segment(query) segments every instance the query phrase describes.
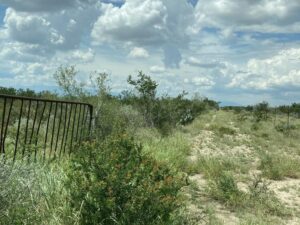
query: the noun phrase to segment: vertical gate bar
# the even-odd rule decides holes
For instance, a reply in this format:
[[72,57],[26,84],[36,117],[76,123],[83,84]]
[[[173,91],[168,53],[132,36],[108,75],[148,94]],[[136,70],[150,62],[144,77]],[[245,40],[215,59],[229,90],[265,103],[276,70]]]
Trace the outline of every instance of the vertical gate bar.
[[22,114],[24,101],[25,100],[21,99],[21,103],[20,112],[18,120],[18,124],[16,138],[15,146],[14,150],[14,154],[13,161],[15,161],[16,157],[18,144],[20,131],[20,127],[22,118]]
[[3,148],[3,152],[5,155],[5,142],[7,134],[8,127],[11,114],[12,108],[14,101],[15,100],[11,99],[8,113],[7,117],[6,124],[3,137],[2,142]]
[[75,126],[76,115],[77,113],[78,104],[76,104],[75,107],[74,115],[73,118],[72,125],[71,140],[69,154],[71,153],[73,145],[74,132]]
[[86,139],[89,135],[89,120],[88,122],[89,114],[89,107],[87,104],[86,109],[86,116],[84,124],[85,122],[85,137]]
[[35,143],[35,154],[34,159],[36,162],[37,151],[37,147],[39,136],[40,127],[43,119],[44,114],[46,107],[47,102],[44,102],[44,104],[40,118],[37,129]]
[[82,139],[82,137],[84,129],[84,122],[86,114],[86,107],[87,106],[83,105],[83,113],[81,121],[80,133],[79,138],[79,143],[81,143]]
[[27,137],[29,122],[30,116],[31,104],[31,100],[29,100],[29,105],[28,107],[27,118],[25,132],[24,145],[22,155],[22,160],[23,158],[25,153],[27,142]]
[[56,101],[55,106],[54,118],[52,130],[51,141],[50,149],[49,158],[51,158],[51,156],[53,145],[54,138],[55,128],[56,117],[57,113],[57,108],[58,104]]
[[80,122],[82,107],[82,106],[80,103],[80,107],[79,112],[77,125],[76,138],[77,144],[78,142],[78,137]]
[[87,106],[85,106],[86,116],[85,114],[84,125],[84,138],[87,138],[88,134],[87,136],[88,132],[88,126],[87,122],[89,111],[89,107]]
[[47,122],[45,134],[44,148],[43,152],[44,150],[43,155],[43,160],[45,160],[46,152],[47,143],[48,137],[49,123],[50,123],[51,113],[53,104],[54,103],[50,102],[50,106],[48,116],[47,118]]
[[3,153],[4,155],[4,151],[2,143],[3,139],[4,125],[5,121],[6,107],[7,99],[8,98],[4,97],[4,103],[2,117],[1,127],[0,142],[0,153]]
[[91,105],[89,105],[89,109],[90,113],[89,111],[90,116],[89,121],[89,138],[91,135],[92,126],[93,114],[93,106]]
[[33,135],[34,133],[35,125],[37,117],[38,109],[39,105],[39,101],[36,101],[36,111],[35,111],[33,123],[32,127],[32,131],[30,137],[29,144],[33,143],[32,142]]
[[61,155],[61,153],[62,151],[65,138],[66,127],[67,121],[67,112],[68,106],[69,105],[65,104],[65,112],[64,121],[63,125],[64,124],[62,137],[61,142],[59,154],[59,158]]
[[65,149],[67,144],[68,138],[69,129],[70,125],[70,122],[72,114],[73,104],[71,104],[68,118],[68,122],[66,134],[66,137],[64,145],[63,153],[65,153]]
[[59,140],[59,136],[61,124],[62,116],[63,112],[62,114],[63,108],[63,103],[60,103],[60,114],[58,126],[57,135],[55,145],[55,147],[54,154],[56,158],[56,154]]

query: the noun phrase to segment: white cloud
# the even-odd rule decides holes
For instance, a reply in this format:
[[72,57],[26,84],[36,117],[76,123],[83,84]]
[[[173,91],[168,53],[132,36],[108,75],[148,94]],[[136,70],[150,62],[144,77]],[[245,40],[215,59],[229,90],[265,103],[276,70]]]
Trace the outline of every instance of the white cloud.
[[51,11],[55,11],[64,9],[76,6],[76,5],[80,3],[83,4],[91,3],[96,1],[90,0],[50,0],[52,1],[46,0],[0,0],[0,4],[6,5],[7,7],[11,7],[19,11],[36,12],[47,11],[47,12]]
[[165,13],[167,12],[166,8],[160,0],[147,0],[143,1],[133,0],[129,0],[121,7],[115,7],[112,5],[108,5],[106,10],[104,14],[100,16],[95,24],[92,32],[92,36],[96,42],[111,41],[115,40],[123,42],[148,43],[156,43],[164,38],[163,33],[164,28],[167,14]]
[[148,58],[149,56],[149,54],[147,50],[143,48],[139,47],[134,47],[130,52],[128,56],[131,58]]
[[166,67],[178,68],[181,60],[181,56],[180,49],[188,47],[189,38],[188,35],[188,26],[192,23],[193,17],[193,7],[185,1],[179,0],[147,0],[143,1],[135,0],[128,0],[120,7],[108,5],[104,13],[100,16],[95,24],[92,32],[92,36],[95,44],[100,44],[105,42],[114,43],[125,43],[137,46],[155,46],[158,48],[163,49],[164,55],[164,62]]
[[71,8],[56,12],[37,12],[33,13],[29,12],[23,12],[17,11],[12,8],[7,8],[4,20],[4,25],[8,38],[15,41],[31,44],[35,44],[40,45],[40,48],[58,50],[79,48],[81,41],[85,38],[89,36],[92,28],[92,24],[94,23],[101,12],[102,8],[101,4],[99,2],[94,4],[84,4],[77,7],[79,8]]
[[[0,0],[0,4],[8,6],[5,18],[0,28],[0,82],[7,84],[13,83],[25,85],[42,85],[53,84],[52,74],[60,64],[66,65],[75,64],[83,71],[81,78],[86,80],[85,74],[92,70],[108,70],[112,76],[112,87],[115,92],[126,88],[126,76],[140,70],[148,71],[159,84],[162,92],[175,92],[184,89],[191,93],[196,90],[206,93],[218,93],[222,97],[227,96],[236,97],[236,93],[247,93],[239,96],[239,100],[248,96],[267,96],[271,100],[273,94],[282,98],[299,96],[300,78],[300,42],[298,36],[300,32],[300,1],[293,0],[200,0],[195,8],[185,0],[71,0],[23,0]],[[135,59],[139,58],[148,60],[130,60],[128,58]]]
[[70,62],[74,64],[74,62],[83,62],[85,63],[93,61],[95,57],[95,52],[91,49],[90,48],[86,51],[80,50],[76,50],[71,53],[69,58]]
[[198,77],[194,77],[192,80],[193,83],[197,86],[206,87],[210,87],[214,85],[215,85],[215,83],[212,79],[212,78],[204,76],[196,76]]
[[245,67],[236,67],[236,71],[233,76],[231,74],[231,82],[227,85],[230,87],[238,87],[246,89],[268,90],[273,89],[278,89],[286,87],[300,87],[300,48],[290,48],[292,49],[281,50],[278,54],[273,56],[269,58],[261,59],[250,59]]
[[204,61],[197,58],[190,56],[192,57],[188,57],[185,61],[185,63],[190,65],[193,66],[209,69],[211,69],[219,67],[224,67],[224,64],[220,63],[222,62],[214,61]]
[[8,33],[11,38],[17,41],[26,43],[35,44],[39,44],[52,45],[61,44],[64,42],[64,38],[58,33],[58,31],[51,26],[51,23],[44,18],[36,15],[31,15],[24,13],[17,13],[14,9],[8,8],[5,15],[4,22],[8,29]]
[[27,62],[39,62],[46,59],[50,56],[49,55],[53,53],[49,48],[46,52],[46,50],[42,48],[39,47],[39,45],[33,44],[26,44],[15,42],[7,42],[4,44],[3,42],[2,46],[0,42],[0,46],[3,47],[0,49],[0,59],[3,60],[10,61]]
[[232,29],[237,31],[242,30],[265,32],[300,32],[300,13],[299,15],[300,7],[300,2],[297,0],[223,0],[200,0],[196,7],[196,14],[197,22],[194,27],[197,30],[206,27],[214,27],[224,29]]
[[150,67],[150,72],[153,73],[164,73],[166,71],[165,67],[157,65]]

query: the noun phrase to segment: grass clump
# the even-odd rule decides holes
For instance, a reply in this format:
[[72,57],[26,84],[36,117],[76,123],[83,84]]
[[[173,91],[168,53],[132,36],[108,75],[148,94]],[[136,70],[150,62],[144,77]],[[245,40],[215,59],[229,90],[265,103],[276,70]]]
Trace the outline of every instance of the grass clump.
[[299,168],[300,163],[298,159],[286,155],[273,153],[265,153],[261,154],[261,162],[259,167],[262,171],[264,176],[270,179],[277,180],[281,180],[285,178],[285,177],[294,178],[299,178],[300,176],[300,166]]
[[288,211],[280,202],[275,196],[273,192],[269,190],[267,182],[260,177],[255,177],[249,185],[247,191],[243,191],[239,189],[235,179],[231,172],[220,172],[218,176],[211,179],[209,181],[207,189],[209,194],[212,198],[217,200],[223,203],[231,209],[236,211],[241,210],[246,212],[250,212],[256,214],[260,214],[262,213],[268,215],[285,216],[290,215]]
[[229,127],[226,127],[222,126],[218,128],[218,131],[219,135],[223,136],[226,135],[235,135],[236,133],[237,132],[233,129]]
[[229,172],[220,172],[218,175],[209,180],[208,187],[208,191],[209,195],[215,199],[224,203],[229,206],[233,207],[234,208],[238,207],[243,201],[245,197],[244,193],[239,190],[235,181],[231,173]]
[[114,224],[173,224],[172,217],[172,213],[179,208],[181,202],[177,195],[180,189],[184,184],[183,179],[167,167],[142,153],[142,147],[138,145],[130,138],[125,135],[114,135],[101,142],[87,143],[81,147],[73,157],[68,174],[68,180],[67,184],[71,191],[71,196],[70,200],[72,207],[81,212],[80,224],[103,224],[107,225]]
[[65,175],[63,170],[55,164],[47,165],[43,165],[35,163],[29,164],[17,161],[13,164],[12,162],[0,163],[0,225],[7,225],[30,224],[72,224],[76,223],[76,213],[72,211],[65,199],[67,198],[67,191],[64,187],[64,182]]
[[166,137],[162,137],[156,130],[144,129],[145,130],[140,130],[140,134],[138,138],[143,145],[143,152],[149,154],[153,157],[158,161],[164,163],[169,167],[175,169],[179,171],[187,171],[188,165],[189,167],[187,158],[190,153],[190,146],[189,139],[183,134],[179,132],[175,132]]
[[233,159],[229,157],[224,156],[224,157],[219,156],[217,157],[200,157],[196,162],[189,165],[188,169],[189,173],[203,173],[207,179],[212,179],[219,176],[221,170],[222,171],[228,171],[240,173],[247,173],[249,169],[248,165],[246,163],[242,163],[235,159]]

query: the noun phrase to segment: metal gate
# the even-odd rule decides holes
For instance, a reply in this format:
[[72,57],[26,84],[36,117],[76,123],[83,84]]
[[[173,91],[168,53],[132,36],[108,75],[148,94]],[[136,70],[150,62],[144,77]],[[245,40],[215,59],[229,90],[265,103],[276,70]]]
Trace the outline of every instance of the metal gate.
[[17,159],[40,160],[50,159],[60,157],[65,154],[70,154],[75,146],[90,136],[93,112],[93,106],[82,102],[64,101],[5,95],[0,94],[0,154],[2,159],[10,158],[14,161]]

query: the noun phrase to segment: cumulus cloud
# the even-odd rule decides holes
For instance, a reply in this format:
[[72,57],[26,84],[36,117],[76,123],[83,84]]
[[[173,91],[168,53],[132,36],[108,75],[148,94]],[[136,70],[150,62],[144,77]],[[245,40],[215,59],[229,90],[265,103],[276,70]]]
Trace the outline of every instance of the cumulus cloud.
[[204,61],[197,58],[190,56],[192,57],[188,57],[185,61],[185,63],[190,65],[193,66],[209,69],[218,68],[220,68],[226,66],[222,63],[217,61]]
[[189,39],[187,32],[187,28],[190,24],[193,18],[193,7],[185,1],[177,0],[147,0],[143,1],[133,0],[127,0],[120,8],[112,5],[108,5],[104,13],[98,19],[93,28],[92,35],[95,44],[100,44],[104,42],[113,42],[126,43],[141,46],[155,46],[163,49],[165,66],[168,67],[179,67],[179,63],[181,59],[180,49],[184,48],[188,45]]
[[[231,76],[231,81],[228,85],[228,87],[238,87],[246,89],[268,90],[273,89],[278,89],[286,87],[300,87],[300,48],[292,48],[290,49],[282,50],[276,55],[269,58],[261,59],[250,59],[245,67],[240,67],[236,66],[236,71],[232,77]],[[223,70],[226,74],[228,71]]]
[[300,7],[300,2],[297,0],[238,0],[200,0],[196,6],[196,21],[194,28],[197,30],[206,27],[215,27],[223,29],[226,28],[231,28],[234,30],[269,32],[300,32],[300,13],[299,15]]
[[165,67],[157,65],[150,67],[150,72],[153,73],[162,73],[166,71]]
[[166,8],[160,0],[150,0],[142,1],[134,0],[130,0],[125,2],[123,6],[119,8],[109,4],[104,14],[100,16],[95,24],[92,32],[92,36],[96,42],[111,41],[131,42],[143,44],[147,44],[160,42],[163,38],[163,31],[166,18],[167,14],[166,12]]
[[0,0],[0,4],[6,5],[7,7],[11,7],[18,11],[37,12],[45,11],[46,12],[51,11],[55,11],[65,9],[76,6],[78,3],[85,4],[95,2],[94,0],[50,0],[52,1],[46,0]]
[[42,49],[52,52],[52,50],[66,50],[79,48],[82,40],[90,35],[93,23],[94,23],[101,12],[102,8],[101,3],[97,3],[93,4],[86,4],[77,8],[65,10],[53,13],[45,12],[41,13],[20,12],[8,7],[4,19],[4,25],[7,38],[11,41],[14,41],[26,44],[31,44],[38,45]]
[[10,37],[15,40],[21,42],[32,44],[39,44],[54,45],[61,44],[65,41],[63,36],[60,35],[56,29],[51,26],[51,23],[44,18],[36,15],[31,15],[24,13],[18,13],[14,10],[10,8],[6,9],[6,14],[4,18],[4,22],[8,29],[7,30]]
[[216,84],[215,83],[212,79],[213,78],[202,76],[197,77],[199,76],[195,77],[192,80],[193,83],[197,86],[206,87],[210,87]]
[[[280,97],[300,96],[300,46],[299,36],[300,30],[300,2],[296,0],[191,0],[71,0],[0,0],[0,4],[7,6],[5,16],[0,29],[0,82],[9,84],[9,78],[12,82],[33,85],[50,83],[53,72],[61,64],[76,64],[87,71],[102,68],[108,68],[114,76],[113,89],[124,90],[125,76],[139,69],[148,70],[160,84],[161,89],[172,92],[184,89],[192,93],[195,89],[235,96],[235,93],[259,94],[263,93],[270,96],[280,93]],[[140,60],[138,65],[133,64],[134,60],[129,61],[126,57],[134,59],[143,58],[148,60]]]
[[147,50],[143,48],[139,47],[134,47],[130,52],[128,56],[131,58],[148,58],[149,56],[149,54]]
[[51,49],[48,49],[40,48],[39,45],[33,44],[27,44],[25,45],[21,43],[15,42],[7,42],[7,43],[0,45],[2,47],[0,50],[0,59],[2,60],[6,60],[24,62],[40,62],[47,59],[49,55],[53,54],[53,50],[52,52]]
[[81,50],[76,50],[71,53],[69,58],[68,58],[72,63],[76,62],[80,62],[85,63],[93,61],[95,57],[95,53],[90,47],[87,51]]

